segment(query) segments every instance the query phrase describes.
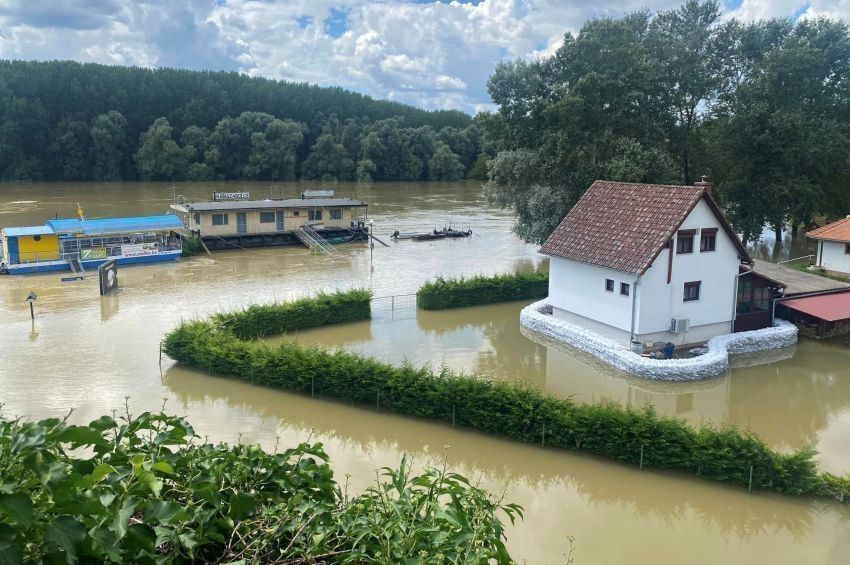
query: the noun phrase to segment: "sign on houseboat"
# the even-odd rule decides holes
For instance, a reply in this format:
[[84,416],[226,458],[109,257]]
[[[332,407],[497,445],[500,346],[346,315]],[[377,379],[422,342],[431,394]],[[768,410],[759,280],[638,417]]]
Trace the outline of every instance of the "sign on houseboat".
[[241,200],[246,200],[250,199],[250,192],[213,192],[213,201]]
[[122,256],[127,257],[135,257],[149,255],[156,255],[159,251],[157,243],[153,242],[152,243],[130,244],[121,245]]

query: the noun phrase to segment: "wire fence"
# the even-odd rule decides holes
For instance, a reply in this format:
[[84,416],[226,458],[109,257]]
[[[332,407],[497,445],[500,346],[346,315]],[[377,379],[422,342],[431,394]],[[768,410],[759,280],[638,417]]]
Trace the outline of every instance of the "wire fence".
[[415,319],[416,315],[416,293],[373,298],[371,303],[372,317],[372,321],[389,321],[396,320]]

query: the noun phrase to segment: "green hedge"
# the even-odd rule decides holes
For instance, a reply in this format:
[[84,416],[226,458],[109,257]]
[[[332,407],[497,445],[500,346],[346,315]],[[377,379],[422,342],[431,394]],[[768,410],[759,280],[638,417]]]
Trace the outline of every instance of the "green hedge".
[[682,420],[658,415],[651,407],[639,409],[612,404],[579,404],[567,399],[558,399],[526,386],[492,382],[445,371],[438,373],[408,365],[397,367],[349,352],[301,346],[288,342],[276,345],[242,340],[209,322],[196,321],[182,324],[165,337],[165,350],[172,358],[215,374],[230,375],[280,389],[337,398],[401,414],[438,420],[518,440],[568,449],[577,449],[634,464],[695,474],[706,478],[748,486],[752,476],[752,487],[791,494],[817,494],[841,497],[850,489],[850,481],[820,477],[814,459],[813,447],[788,454],[775,452],[754,434],[732,427],[690,426]]
[[434,281],[423,284],[417,293],[417,307],[426,310],[435,310],[546,297],[548,293],[548,272],[532,271],[496,275],[487,277],[480,275],[469,278],[447,279],[440,277]]
[[284,333],[333,324],[371,319],[371,291],[356,289],[347,291],[339,291],[332,293],[321,293],[315,296],[289,302],[260,305],[253,305],[241,311],[229,313],[215,314],[212,319],[216,325],[242,339],[248,339]]

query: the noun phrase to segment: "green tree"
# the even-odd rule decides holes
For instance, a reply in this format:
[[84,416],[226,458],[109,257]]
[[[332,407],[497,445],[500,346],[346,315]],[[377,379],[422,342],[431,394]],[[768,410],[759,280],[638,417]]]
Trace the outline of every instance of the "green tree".
[[274,119],[267,124],[262,132],[256,132],[251,135],[251,151],[248,157],[248,161],[243,170],[244,177],[271,180],[294,180],[296,171],[297,150],[303,141],[305,128],[303,125],[290,120]]
[[141,144],[139,149],[134,156],[141,178],[148,180],[169,180],[183,177],[187,167],[186,154],[173,138],[173,129],[166,118],[162,117],[155,120],[148,130],[142,134]]
[[93,156],[92,179],[97,180],[121,180],[125,154],[127,121],[121,113],[113,109],[106,113],[98,116],[93,120],[90,131]]
[[335,141],[333,135],[325,134],[318,138],[317,142],[311,149],[311,153],[304,162],[302,170],[302,177],[306,179],[318,179],[326,181],[347,180],[352,180],[355,168],[354,162],[348,155],[343,145]]
[[448,145],[442,142],[437,142],[433,155],[429,163],[429,179],[441,181],[454,181],[462,179],[464,175],[464,168],[458,155],[453,152]]

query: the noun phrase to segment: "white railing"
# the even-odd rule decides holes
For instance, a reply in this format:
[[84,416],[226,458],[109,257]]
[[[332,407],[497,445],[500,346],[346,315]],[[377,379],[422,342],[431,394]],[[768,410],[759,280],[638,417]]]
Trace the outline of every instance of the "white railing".
[[321,237],[313,228],[308,225],[304,225],[293,232],[299,240],[312,250],[319,253],[323,253],[335,258],[344,256],[339,251]]

